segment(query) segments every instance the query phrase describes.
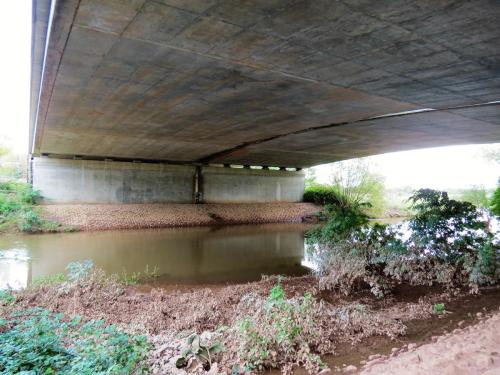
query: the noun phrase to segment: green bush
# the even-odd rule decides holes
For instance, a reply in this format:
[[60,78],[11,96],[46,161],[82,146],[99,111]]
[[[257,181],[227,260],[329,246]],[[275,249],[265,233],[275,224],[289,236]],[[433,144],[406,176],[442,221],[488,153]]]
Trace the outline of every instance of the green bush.
[[327,242],[334,239],[338,240],[348,235],[357,228],[360,228],[364,226],[368,223],[368,217],[359,206],[350,206],[342,207],[335,205],[329,204],[324,207],[324,215],[328,218],[326,223],[322,226],[309,231],[306,235],[309,242]]
[[0,373],[10,374],[19,373],[42,374],[134,374],[147,373],[147,367],[145,363],[150,346],[145,337],[132,335],[120,331],[111,325],[107,326],[101,321],[95,321],[83,322],[79,316],[69,320],[61,314],[55,314],[43,309],[33,309],[19,312],[11,317],[0,322]]
[[[349,230],[345,227],[342,235],[313,237],[317,242],[314,255],[319,263],[320,287],[324,289],[337,289],[347,294],[356,288],[368,285],[376,296],[385,296],[397,283],[406,282],[413,285],[428,285],[439,284],[449,287],[469,287],[471,291],[477,292],[479,286],[498,283],[500,279],[500,248],[497,236],[489,232],[487,221],[476,207],[470,203],[449,199],[447,193],[422,188],[409,197],[415,214],[407,223],[397,226],[377,225],[370,227],[360,222]],[[405,225],[408,231],[402,230]],[[326,233],[323,228],[320,233]]]
[[306,189],[303,200],[323,205],[323,215],[327,221],[325,225],[308,233],[308,237],[315,241],[322,241],[329,240],[343,236],[352,230],[367,224],[369,217],[365,212],[371,205],[356,198],[350,195],[337,186],[314,185]]
[[33,206],[36,204],[40,197],[39,193],[32,189],[31,185],[19,182],[9,181],[0,183],[0,228],[11,227],[16,227],[20,230],[26,232],[54,231],[60,228],[58,224],[41,219]]
[[490,202],[490,206],[492,213],[498,216],[500,216],[500,185],[494,192]]
[[347,198],[343,196],[340,190],[337,186],[331,186],[316,184],[306,187],[303,198],[304,202],[309,202],[324,206],[328,204],[340,206],[345,206],[349,205]]
[[449,262],[467,253],[476,252],[485,243],[488,226],[481,213],[472,203],[454,200],[449,198],[447,193],[428,189],[419,189],[409,199],[416,214],[408,221],[412,234],[411,240],[426,251],[434,254],[438,257]]

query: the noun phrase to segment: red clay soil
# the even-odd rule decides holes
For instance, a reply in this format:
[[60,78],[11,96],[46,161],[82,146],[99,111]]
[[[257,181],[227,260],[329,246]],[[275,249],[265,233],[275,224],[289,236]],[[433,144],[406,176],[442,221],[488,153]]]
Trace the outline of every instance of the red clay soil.
[[320,207],[310,203],[246,203],[242,204],[102,204],[40,205],[42,218],[57,221],[65,226],[69,226],[81,230],[102,230],[152,228],[213,225],[230,224],[277,223],[296,223],[305,221],[320,210]]
[[455,375],[500,375],[500,311],[487,318],[485,318],[475,325],[462,329],[456,329],[451,333],[435,338],[434,342],[417,347],[411,343],[406,350],[390,358],[376,358],[366,364],[360,373],[366,375],[381,375],[404,374],[422,375],[426,374]]

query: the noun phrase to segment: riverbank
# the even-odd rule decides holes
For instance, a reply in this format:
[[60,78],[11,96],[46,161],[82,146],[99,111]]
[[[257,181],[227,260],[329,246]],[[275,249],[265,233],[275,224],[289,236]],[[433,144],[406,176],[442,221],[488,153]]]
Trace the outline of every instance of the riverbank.
[[[34,307],[60,313],[69,318],[80,316],[84,319],[100,319],[132,335],[145,335],[151,346],[147,359],[148,374],[231,374],[256,373],[257,367],[248,373],[243,370],[242,361],[251,361],[258,365],[259,359],[245,357],[247,345],[257,349],[261,341],[253,341],[254,333],[266,340],[274,340],[275,319],[282,315],[300,323],[301,331],[288,331],[288,325],[278,327],[282,334],[295,345],[305,345],[323,358],[323,362],[314,362],[316,357],[305,353],[311,361],[310,373],[316,373],[325,367],[345,373],[356,373],[361,370],[369,374],[390,373],[441,373],[443,363],[451,369],[457,359],[461,359],[467,374],[479,374],[498,365],[495,333],[500,329],[499,308],[500,288],[485,288],[480,296],[444,293],[438,288],[417,288],[403,285],[395,291],[391,298],[379,299],[362,292],[346,297],[336,293],[318,292],[316,278],[312,276],[282,278],[270,277],[251,283],[178,290],[150,289],[143,286],[127,286],[97,270],[76,280],[42,284],[14,293],[0,302],[0,318],[8,319],[17,311],[32,311]],[[298,363],[304,365],[298,352],[296,357],[281,357],[284,343],[276,344],[277,358],[265,356],[262,363],[279,367],[287,373],[304,374],[304,369],[297,368]],[[190,346],[188,337],[199,337],[201,348],[220,345],[222,352],[213,352],[208,365],[192,349],[184,364],[179,358]],[[446,305],[446,313],[434,311],[437,302]],[[483,324],[481,319],[487,316],[495,316]],[[294,311],[305,311],[306,315],[295,315]],[[446,330],[453,333],[441,337]],[[475,353],[467,358],[469,349]],[[298,310],[292,307],[298,304],[302,307]]]
[[434,337],[433,342],[417,347],[416,344],[411,344],[399,352],[395,351],[391,357],[383,357],[375,358],[366,364],[361,373],[365,375],[420,374],[430,374],[469,375],[473,374],[492,375],[500,373],[500,312],[497,312],[486,318],[483,313],[478,313],[479,322],[466,328],[457,328],[452,332],[439,337]]
[[298,223],[307,221],[322,209],[318,206],[310,203],[243,203],[239,204],[102,204],[39,205],[41,215],[44,219],[53,221],[80,230],[101,230],[155,228],[217,225],[276,223]]

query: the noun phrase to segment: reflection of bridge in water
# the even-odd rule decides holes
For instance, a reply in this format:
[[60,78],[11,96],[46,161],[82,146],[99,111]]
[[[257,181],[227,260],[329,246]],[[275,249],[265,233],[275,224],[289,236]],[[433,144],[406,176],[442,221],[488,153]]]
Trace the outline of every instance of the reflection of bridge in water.
[[168,283],[190,283],[244,281],[258,280],[262,274],[281,274],[298,275],[304,273],[307,269],[300,265],[304,254],[304,242],[303,231],[308,227],[304,225],[270,225],[234,226],[219,228],[190,228],[130,231],[85,232],[60,234],[23,236],[14,241],[3,238],[0,242],[0,255],[0,281],[3,285],[17,281],[22,287],[38,277],[64,272],[68,262],[91,259],[96,266],[103,268],[106,272],[120,274],[125,270],[129,274],[158,266],[160,276],[159,280]]
[[[460,1],[264,1],[139,0],[135,1],[41,0],[34,2],[30,145],[33,159],[32,175],[34,183],[49,200],[71,202],[106,202],[123,203],[168,202],[296,201],[301,199],[304,178],[300,172],[284,171],[284,167],[303,167],[379,153],[443,145],[496,142],[500,140],[500,102],[499,83],[500,44],[500,2],[486,0]],[[280,171],[220,168],[210,167],[215,163],[219,165],[270,166],[283,167]]]

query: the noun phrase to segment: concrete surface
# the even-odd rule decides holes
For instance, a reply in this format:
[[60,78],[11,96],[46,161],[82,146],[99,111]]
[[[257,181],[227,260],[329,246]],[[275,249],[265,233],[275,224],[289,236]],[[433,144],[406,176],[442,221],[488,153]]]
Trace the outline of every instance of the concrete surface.
[[[193,203],[195,166],[171,165],[156,163],[136,163],[109,161],[58,159],[43,157],[32,160],[33,187],[40,191],[46,203]],[[201,169],[202,177],[200,186],[203,201],[207,203],[282,202],[301,202],[304,189],[304,172],[239,169],[216,167],[205,167]]]
[[193,184],[194,168],[190,167],[143,163],[133,163],[81,160],[69,160],[42,158],[34,158],[33,163],[33,185],[35,189],[39,190],[47,203],[161,203],[166,202],[191,203],[193,196]]
[[227,203],[232,202],[236,203],[251,202],[298,202],[302,201],[304,190],[304,181],[305,175],[303,171],[295,172],[287,171],[265,170],[241,169],[227,168],[207,167],[202,169],[203,201],[206,203]]
[[[500,141],[500,105],[475,106],[500,99],[500,26],[500,2],[488,0],[403,0],[399,1],[331,0],[60,0],[55,4],[43,74],[39,72],[45,44],[46,15],[51,0],[33,1],[39,11],[33,30],[34,52],[32,63],[32,149],[34,154],[76,155],[191,162],[224,162],[302,167],[359,156],[430,146]],[[434,112],[370,119],[374,117],[424,108],[439,109]],[[33,95],[40,85],[40,95]]]

